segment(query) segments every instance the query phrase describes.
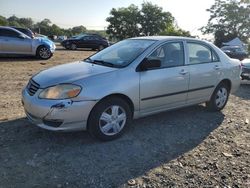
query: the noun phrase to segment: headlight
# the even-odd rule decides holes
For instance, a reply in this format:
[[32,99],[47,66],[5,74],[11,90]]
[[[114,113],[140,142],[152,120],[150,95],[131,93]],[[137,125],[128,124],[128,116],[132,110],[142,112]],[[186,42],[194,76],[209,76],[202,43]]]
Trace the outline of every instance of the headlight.
[[60,84],[62,85],[58,85],[44,89],[39,95],[39,98],[48,99],[67,99],[75,97],[80,93],[81,89],[81,87],[77,85],[69,84]]

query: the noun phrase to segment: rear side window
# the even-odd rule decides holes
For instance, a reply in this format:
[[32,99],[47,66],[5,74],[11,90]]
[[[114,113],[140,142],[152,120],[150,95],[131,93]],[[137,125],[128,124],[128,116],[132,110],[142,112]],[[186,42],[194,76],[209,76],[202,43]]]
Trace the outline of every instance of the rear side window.
[[0,29],[0,36],[5,37],[18,37],[19,35],[20,34],[12,30],[8,29]]
[[165,68],[170,67],[180,66],[184,65],[184,54],[183,43],[181,42],[171,42],[163,45],[156,49],[148,58],[149,59],[157,59],[161,61],[161,68]]
[[218,62],[219,60],[219,58],[215,51],[211,49],[211,48],[206,45],[204,45],[196,43],[188,42],[187,44],[188,48],[189,64],[198,64],[203,63]]

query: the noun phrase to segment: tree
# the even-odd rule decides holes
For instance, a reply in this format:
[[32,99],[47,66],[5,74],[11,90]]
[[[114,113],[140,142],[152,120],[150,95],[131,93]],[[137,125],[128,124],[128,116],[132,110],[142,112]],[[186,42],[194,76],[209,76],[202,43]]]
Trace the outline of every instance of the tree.
[[19,22],[19,24],[27,28],[32,28],[32,27],[34,23],[32,19],[30,18],[20,18],[18,22]]
[[41,33],[45,35],[51,35],[51,31],[50,30],[51,26],[49,25],[51,25],[51,21],[49,19],[45,19],[40,22],[36,23],[34,27],[36,32]]
[[160,35],[171,36],[180,36],[191,37],[191,35],[189,31],[184,31],[186,30],[181,29],[176,26],[170,25],[172,26],[167,27],[165,30],[160,33]]
[[149,2],[145,2],[142,4],[142,8],[140,12],[141,16],[139,23],[140,23],[142,28],[141,29],[142,34],[147,36],[154,35],[158,35],[158,34],[166,29],[166,27],[172,26],[174,21],[174,18],[170,12],[164,12],[162,8]]
[[7,19],[5,17],[1,16],[0,17],[0,26],[7,26],[9,24]]
[[8,21],[8,25],[10,26],[23,27],[22,24],[19,23],[19,18],[14,15],[12,16],[7,19]]
[[106,19],[107,22],[109,22],[109,26],[107,28],[107,34],[110,34],[112,38],[113,37],[117,38],[117,39],[121,40],[125,38],[138,36],[140,33],[140,31],[141,25],[139,24],[140,14],[138,7],[133,4],[126,8],[119,8],[117,9],[113,8],[110,13],[111,16]]
[[86,27],[85,27],[81,25],[82,26],[77,26],[72,28],[71,31],[73,35],[77,35],[83,33],[85,33],[87,31]]
[[162,34],[181,35],[190,36],[189,32],[182,30],[174,25],[174,18],[170,12],[164,12],[162,8],[158,6],[148,2],[144,2],[140,11],[137,6],[133,5],[133,4],[126,8],[121,8],[115,9],[113,8],[110,13],[110,17],[107,18],[106,21],[109,22],[109,26],[107,28],[107,33],[113,38],[120,40],[131,37],[139,36],[143,35],[144,36],[149,36]]
[[227,39],[231,38],[231,36],[237,36],[242,39],[240,40],[246,41],[250,36],[250,4],[249,0],[215,0],[215,4],[210,7],[211,8],[206,10],[211,13],[210,14],[210,18],[209,18],[207,26],[201,28],[204,34],[209,34],[211,33],[215,35],[215,42],[219,47],[221,44],[220,37]]

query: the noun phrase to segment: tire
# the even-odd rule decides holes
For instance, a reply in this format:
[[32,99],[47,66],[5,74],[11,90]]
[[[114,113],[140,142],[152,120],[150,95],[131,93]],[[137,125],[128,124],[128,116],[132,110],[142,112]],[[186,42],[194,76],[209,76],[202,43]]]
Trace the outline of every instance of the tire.
[[93,109],[90,114],[88,121],[88,131],[89,131],[91,135],[100,140],[105,141],[109,141],[117,138],[121,136],[124,132],[127,126],[131,121],[132,117],[132,113],[128,103],[122,99],[118,97],[111,97],[99,102]]
[[98,48],[99,51],[103,50],[104,48],[103,44],[102,46],[101,44]]
[[46,60],[52,57],[53,55],[49,48],[45,46],[42,46],[38,47],[36,54],[36,55],[39,59]]
[[73,44],[70,45],[70,49],[73,50],[77,50],[77,45],[73,43]]
[[227,84],[226,84],[222,82],[217,86],[212,95],[210,101],[206,102],[206,104],[207,108],[211,111],[218,111],[222,110],[225,106],[228,100],[230,90]]

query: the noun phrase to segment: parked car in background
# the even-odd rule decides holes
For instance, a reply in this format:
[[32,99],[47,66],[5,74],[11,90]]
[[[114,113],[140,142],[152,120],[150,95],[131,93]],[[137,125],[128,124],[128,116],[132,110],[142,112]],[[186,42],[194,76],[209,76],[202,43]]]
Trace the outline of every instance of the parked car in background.
[[245,59],[241,62],[242,68],[242,72],[241,76],[244,81],[245,79],[248,80],[250,80],[250,59]]
[[52,56],[54,52],[56,47],[54,43],[51,41],[47,39],[41,38],[32,38],[23,33],[16,29],[9,27],[1,27],[0,25],[0,55],[5,55],[3,56],[10,55],[32,55],[44,60],[48,59]]
[[84,35],[75,36],[72,38],[70,38],[61,42],[61,45],[67,49],[75,50],[78,48],[90,48],[93,50],[101,50],[109,46],[109,44],[108,40],[104,38],[99,35],[95,34],[82,34]]
[[31,30],[27,28],[13,27],[11,27],[23,33],[31,38],[34,38],[35,36],[35,35]]
[[113,45],[99,52],[80,62],[61,65],[42,71],[31,78],[27,86],[23,89],[22,96],[23,105],[28,118],[32,122],[42,128],[54,131],[88,130],[93,135],[102,140],[111,140],[120,136],[133,118],[138,118],[167,110],[188,106],[205,102],[208,108],[213,111],[218,111],[223,109],[227,102],[230,93],[236,91],[240,83],[240,74],[241,70],[240,61],[235,59],[230,58],[214,45],[207,42],[191,38],[177,37],[162,37],[141,37],[124,40]]
[[67,36],[58,36],[56,40],[56,41],[61,42],[67,39]]
[[220,49],[225,53],[226,53],[229,57],[234,58],[241,60],[242,60],[248,57],[248,53],[242,48],[238,46],[224,46]]

